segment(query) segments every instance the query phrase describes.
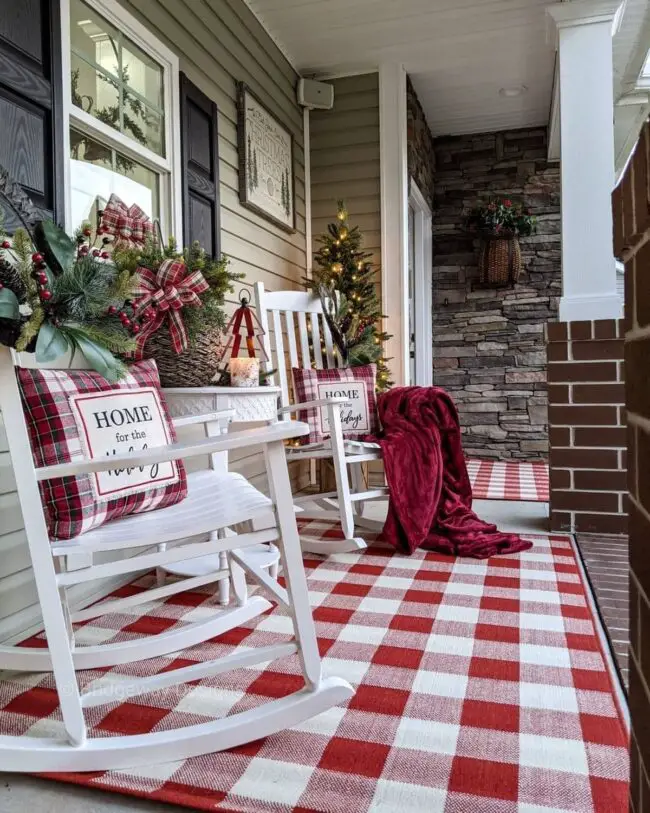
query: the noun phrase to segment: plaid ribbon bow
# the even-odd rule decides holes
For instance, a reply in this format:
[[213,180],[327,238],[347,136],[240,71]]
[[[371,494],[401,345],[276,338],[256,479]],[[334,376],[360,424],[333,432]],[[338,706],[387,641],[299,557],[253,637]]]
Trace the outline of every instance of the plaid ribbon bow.
[[145,342],[168,318],[169,330],[173,349],[178,355],[188,348],[188,337],[180,311],[186,306],[203,307],[199,295],[210,287],[199,270],[189,273],[185,262],[169,259],[165,259],[157,272],[141,267],[138,270],[140,281],[136,291],[135,307],[137,315],[153,310],[153,316],[145,322],[138,336],[135,354],[136,359],[143,359]]
[[135,247],[143,245],[148,237],[152,237],[154,233],[154,224],[140,207],[134,204],[128,208],[117,195],[112,193],[103,211],[99,227],[101,233],[114,235],[116,243],[125,243],[129,246]]

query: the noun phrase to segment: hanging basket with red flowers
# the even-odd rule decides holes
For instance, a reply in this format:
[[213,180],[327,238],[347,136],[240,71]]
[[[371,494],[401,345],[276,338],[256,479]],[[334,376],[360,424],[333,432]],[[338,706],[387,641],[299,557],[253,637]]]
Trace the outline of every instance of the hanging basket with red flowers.
[[496,286],[513,285],[517,280],[521,271],[521,253],[518,236],[528,236],[536,230],[536,219],[527,208],[506,199],[493,199],[472,209],[467,217],[467,224],[470,230],[476,232],[480,238],[479,271],[481,283]]

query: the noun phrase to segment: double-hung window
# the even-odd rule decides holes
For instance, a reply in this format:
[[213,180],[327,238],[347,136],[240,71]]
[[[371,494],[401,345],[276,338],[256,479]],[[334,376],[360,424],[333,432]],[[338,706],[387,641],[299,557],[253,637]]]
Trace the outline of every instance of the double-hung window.
[[181,223],[178,87],[178,61],[176,56],[113,0],[67,0],[68,10],[64,9],[64,44],[67,40],[68,101],[66,108],[68,120],[69,158],[67,169],[67,227],[74,230],[84,220],[96,221],[97,212],[114,193],[128,206],[135,203],[151,218],[159,220],[165,237],[173,234],[181,242]]

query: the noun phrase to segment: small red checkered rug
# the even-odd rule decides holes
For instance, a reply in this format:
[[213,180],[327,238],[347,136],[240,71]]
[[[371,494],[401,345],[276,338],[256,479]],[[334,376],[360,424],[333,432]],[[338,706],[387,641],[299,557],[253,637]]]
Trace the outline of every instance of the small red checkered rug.
[[486,461],[470,459],[467,463],[474,499],[549,502],[549,472],[547,463],[540,461],[529,462],[515,461]]
[[[571,540],[566,536],[532,537],[535,546],[523,554],[480,561],[455,559],[419,551],[407,558],[374,542],[364,553],[306,558],[312,603],[326,672],[348,678],[357,691],[346,707],[336,707],[295,728],[227,752],[132,770],[56,776],[60,780],[222,813],[594,813],[622,813],[627,810],[628,755],[626,729]],[[291,692],[301,686],[296,660],[287,660],[88,711],[93,736],[141,732],[206,721]],[[60,732],[57,702],[50,677],[13,674],[0,683],[0,733],[42,736]],[[209,591],[177,595],[147,614],[137,610],[89,622],[79,629],[79,641],[93,644],[158,632],[205,616],[215,602]],[[263,646],[282,639],[290,633],[289,618],[276,608],[252,623],[181,654],[111,670],[113,674],[138,675],[213,658],[241,647]],[[84,688],[102,681],[105,669],[80,673]],[[335,532],[322,523],[310,523],[309,533],[330,536]],[[152,581],[146,577],[119,594],[146,588]],[[43,646],[41,637],[28,643]]]

